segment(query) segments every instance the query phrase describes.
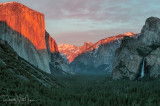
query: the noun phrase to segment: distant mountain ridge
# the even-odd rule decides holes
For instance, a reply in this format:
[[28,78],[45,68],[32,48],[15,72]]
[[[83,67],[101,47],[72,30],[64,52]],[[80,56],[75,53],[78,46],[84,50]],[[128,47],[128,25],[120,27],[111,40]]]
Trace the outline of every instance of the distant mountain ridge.
[[[121,34],[103,39],[94,44],[92,43],[84,43],[84,45],[82,46],[81,52],[80,49],[81,47],[78,47],[73,45],[69,45],[63,44],[59,46],[59,51],[62,53],[60,54],[65,54],[69,60],[71,60],[69,64],[70,68],[76,73],[111,73],[112,67],[112,65],[116,49],[120,46],[121,42],[121,41],[125,36],[132,37],[137,35],[131,32],[126,32],[128,33]],[[85,45],[87,45],[87,46],[83,46]],[[64,57],[65,59],[65,56]]]
[[115,36],[108,37],[104,39],[100,40],[96,43],[85,50],[84,52],[93,50],[94,49],[95,49],[100,45],[106,44],[112,42],[116,40],[121,39],[125,36],[127,36],[131,37],[135,35],[134,33],[130,32],[125,32],[127,33],[117,35]]
[[58,46],[58,48],[60,52],[61,53],[65,55],[66,55],[67,59],[68,59],[69,63],[73,62],[74,60],[77,56],[86,52],[94,50],[94,49],[98,48],[98,45],[100,45],[112,42],[119,39],[124,38],[122,37],[127,36],[131,37],[135,35],[135,34],[131,32],[127,32],[123,34],[120,34],[116,36],[109,37],[105,39],[103,39],[94,44],[91,42],[84,42],[84,45],[80,47],[74,45],[62,44]]
[[91,42],[84,42],[84,45],[80,47],[74,45],[62,44],[58,46],[58,48],[60,52],[61,53],[65,55],[66,55],[66,56],[68,60],[70,64],[74,59],[75,58],[80,54],[86,50],[88,48],[94,44]]

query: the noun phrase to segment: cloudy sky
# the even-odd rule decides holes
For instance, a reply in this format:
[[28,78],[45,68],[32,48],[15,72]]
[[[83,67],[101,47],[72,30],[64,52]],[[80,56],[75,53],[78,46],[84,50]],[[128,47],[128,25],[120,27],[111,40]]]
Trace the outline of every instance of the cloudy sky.
[[80,46],[81,45],[86,41],[90,41],[94,43],[101,39],[122,33],[129,32],[139,33],[147,18],[151,16],[159,17],[160,19],[160,0],[0,0],[0,2],[7,2],[14,1],[19,2],[31,8],[44,14],[45,14],[45,17],[46,29],[56,41],[59,44],[63,43],[72,44]]

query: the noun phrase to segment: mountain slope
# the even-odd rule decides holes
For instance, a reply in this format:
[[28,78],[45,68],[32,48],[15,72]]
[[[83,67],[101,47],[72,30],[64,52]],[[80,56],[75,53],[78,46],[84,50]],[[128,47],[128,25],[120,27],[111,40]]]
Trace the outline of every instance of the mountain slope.
[[[50,88],[56,88],[61,86],[59,82],[52,76],[51,75],[44,72],[31,64],[22,58],[4,41],[0,39],[0,80],[0,103],[1,104],[6,102],[2,101],[2,100],[7,98],[7,95],[10,95],[11,97],[15,95],[20,95],[24,96],[28,94],[29,95],[34,97],[38,97],[36,96],[40,95],[40,90],[44,90]],[[38,95],[36,94],[37,92],[38,94]]]
[[[38,82],[39,82],[43,85],[48,87],[53,86],[57,86],[58,82],[56,85],[55,79],[50,75],[44,72],[31,64],[19,56],[7,43],[7,42],[4,41],[0,39],[0,62],[1,68],[0,66],[1,72],[5,72],[3,71],[6,70],[11,73],[11,74],[16,76],[22,79],[23,80],[29,81],[33,79]],[[1,74],[2,76],[4,75],[2,74]]]
[[104,39],[101,40],[91,46],[85,50],[85,51],[78,55],[70,65],[71,69],[78,73],[107,73],[111,73],[112,65],[113,60],[116,49],[120,46],[121,41],[124,36],[128,36],[131,37],[135,35],[136,34],[130,33],[129,32],[125,34],[122,34],[115,36]]

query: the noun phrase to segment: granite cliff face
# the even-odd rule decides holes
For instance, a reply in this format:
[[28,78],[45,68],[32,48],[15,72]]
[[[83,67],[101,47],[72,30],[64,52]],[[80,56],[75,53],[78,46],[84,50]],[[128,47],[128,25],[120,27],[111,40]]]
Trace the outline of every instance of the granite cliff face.
[[[19,3],[15,2],[10,2],[8,3],[0,3],[0,38],[3,40],[8,42],[8,43],[18,54],[20,56],[35,66],[47,72],[47,73],[51,73],[50,67],[49,63],[51,62],[51,53],[57,53],[58,53],[58,48],[56,43],[52,37],[47,35],[49,34],[45,32],[45,26],[44,15],[41,13],[35,11]],[[50,54],[49,51],[51,52]]]
[[134,38],[129,38],[125,37],[122,42],[120,48],[117,49],[113,64],[112,77],[114,79],[121,79],[126,78],[132,80],[136,80],[140,79],[144,77],[153,78],[159,78],[160,76],[160,54],[159,56],[160,50],[160,19],[153,17],[151,17],[147,19],[145,24],[143,27],[139,36]]
[[122,34],[115,36],[104,39],[101,40],[91,46],[85,50],[85,51],[78,55],[70,65],[71,69],[77,73],[111,73],[113,59],[115,54],[116,49],[120,46],[121,40],[124,36],[128,36],[131,37],[135,35],[134,33],[128,32],[129,33]]
[[[0,17],[0,21],[2,21],[6,22],[7,25],[11,27],[11,28],[19,33],[29,40],[34,46],[37,50],[41,50],[46,49],[45,40],[45,27],[44,16],[43,14],[36,11],[32,10],[29,8],[19,3],[15,2],[11,2],[7,3],[0,3],[0,12],[1,10]],[[40,42],[42,43],[39,43]]]

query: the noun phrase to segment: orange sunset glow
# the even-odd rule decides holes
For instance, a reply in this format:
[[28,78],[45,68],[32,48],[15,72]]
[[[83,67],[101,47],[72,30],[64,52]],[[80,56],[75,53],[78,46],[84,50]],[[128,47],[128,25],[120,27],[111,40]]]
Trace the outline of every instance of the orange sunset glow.
[[[41,13],[34,11],[35,10],[30,11],[31,9],[21,4],[15,2],[13,3],[4,3],[0,4],[0,9],[1,13],[0,17],[0,21],[4,21],[5,22],[14,30],[18,32],[28,39],[29,40],[30,40],[33,45],[34,45],[37,50],[41,50],[46,49],[45,40],[45,30],[44,15]],[[25,21],[20,21],[20,20],[24,20]],[[38,18],[37,16],[38,14]],[[22,13],[24,14],[21,14]]]

